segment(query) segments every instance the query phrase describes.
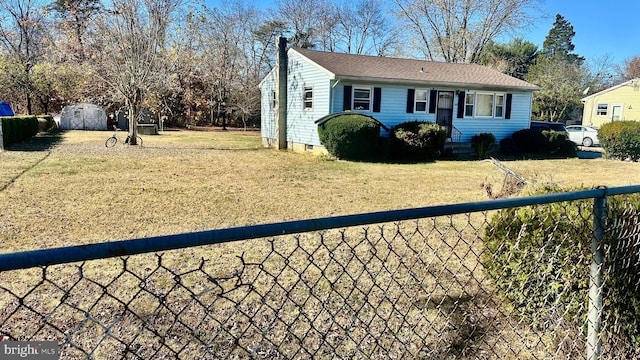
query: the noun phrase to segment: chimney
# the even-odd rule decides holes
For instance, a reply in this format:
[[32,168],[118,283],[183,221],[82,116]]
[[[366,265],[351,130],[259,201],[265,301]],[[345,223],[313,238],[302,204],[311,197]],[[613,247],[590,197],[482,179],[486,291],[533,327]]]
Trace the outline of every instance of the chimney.
[[287,39],[283,37],[279,37],[278,41],[277,64],[278,69],[277,72],[276,94],[278,107],[276,118],[276,137],[277,147],[279,150],[283,150],[287,149],[287,136],[286,132],[287,124],[287,70],[288,66],[287,51]]

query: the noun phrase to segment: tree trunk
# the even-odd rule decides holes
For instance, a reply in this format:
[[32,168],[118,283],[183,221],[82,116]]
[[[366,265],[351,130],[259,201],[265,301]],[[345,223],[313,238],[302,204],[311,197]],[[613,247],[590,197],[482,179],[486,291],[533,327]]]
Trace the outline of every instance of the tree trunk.
[[137,101],[135,100],[129,102],[129,130],[130,128],[129,135],[130,133],[129,144],[132,145],[137,145],[137,122],[136,120],[138,116],[138,108]]

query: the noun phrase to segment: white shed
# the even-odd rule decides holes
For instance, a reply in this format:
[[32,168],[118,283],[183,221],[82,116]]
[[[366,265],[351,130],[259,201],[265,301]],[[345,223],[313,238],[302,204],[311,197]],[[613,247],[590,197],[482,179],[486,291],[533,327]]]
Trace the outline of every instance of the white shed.
[[72,105],[64,107],[60,116],[60,122],[59,126],[61,130],[107,130],[107,120],[105,111],[98,106],[93,104],[83,103]]

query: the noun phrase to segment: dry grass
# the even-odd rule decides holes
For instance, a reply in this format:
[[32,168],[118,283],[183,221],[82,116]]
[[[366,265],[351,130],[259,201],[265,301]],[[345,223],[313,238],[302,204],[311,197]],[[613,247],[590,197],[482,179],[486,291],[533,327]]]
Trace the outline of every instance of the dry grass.
[[[3,252],[106,241],[290,220],[471,201],[488,200],[481,183],[492,183],[497,194],[504,178],[501,171],[488,162],[468,161],[460,162],[442,161],[424,164],[392,164],[331,161],[309,155],[260,148],[259,134],[255,132],[166,132],[159,136],[146,136],[143,148],[120,145],[111,149],[103,147],[107,132],[73,131],[62,133],[60,141],[48,149],[37,151],[5,151],[0,154],[0,201],[3,210],[0,219],[0,242]],[[543,182],[554,182],[566,187],[603,185],[610,186],[640,183],[640,164],[613,161],[568,159],[562,160],[508,162],[507,166],[528,178]]]
[[[491,184],[498,194],[505,175],[488,161],[442,161],[424,164],[393,164],[332,161],[310,155],[262,149],[258,132],[166,132],[159,136],[145,136],[143,148],[119,145],[111,149],[104,148],[107,132],[70,131],[51,137],[42,137],[0,154],[0,244],[2,253],[282,221],[462,202],[487,200],[487,192],[480,184]],[[425,250],[417,255],[402,251],[402,243],[393,247],[404,256],[371,263],[373,267],[397,267],[404,262],[423,261],[430,264],[438,253],[434,268],[420,270],[421,282],[410,299],[403,298],[416,279],[402,272],[346,280],[344,289],[328,283],[328,278],[337,283],[344,274],[363,272],[363,263],[349,262],[353,253],[366,260],[371,252],[383,254],[391,248],[373,238],[370,244],[359,244],[362,234],[344,242],[328,238],[320,246],[316,234],[276,239],[279,251],[286,256],[274,256],[269,243],[263,240],[166,252],[159,269],[154,254],[131,257],[124,272],[120,258],[84,263],[81,276],[71,264],[46,268],[48,280],[57,285],[38,290],[48,295],[29,295],[27,300],[44,313],[52,311],[63,296],[83,310],[94,305],[103,311],[101,322],[111,323],[121,303],[102,296],[101,287],[108,287],[135,313],[147,321],[162,318],[157,298],[140,293],[140,279],[159,292],[176,296],[169,303],[181,310],[193,295],[172,291],[175,273],[198,269],[202,257],[210,260],[201,270],[180,276],[183,285],[216,301],[217,294],[235,286],[221,279],[233,279],[241,264],[237,256],[263,270],[279,273],[278,283],[291,291],[288,301],[275,292],[262,299],[253,294],[242,305],[259,309],[262,300],[284,308],[280,321],[306,327],[305,322],[296,317],[296,304],[289,303],[298,297],[296,285],[302,280],[314,284],[320,300],[330,293],[347,294],[354,288],[365,289],[375,282],[388,286],[355,295],[374,303],[385,297],[416,301],[427,310],[426,317],[445,327],[451,319],[467,325],[469,319],[457,317],[469,310],[463,307],[469,294],[482,294],[488,281],[476,259],[483,249],[467,218],[435,225],[442,231],[415,238],[413,247]],[[533,181],[533,187],[550,182],[566,187],[639,184],[640,164],[598,160],[562,160],[506,162],[511,169]],[[12,272],[11,280],[3,283],[21,297],[43,278],[39,268]],[[74,342],[90,348],[97,338],[107,339],[94,324],[76,333]],[[488,313],[491,327],[504,339],[519,337],[513,325],[504,323],[499,315]],[[82,313],[57,309],[52,319],[68,325],[82,320]],[[250,272],[243,274],[260,294],[273,288],[273,278],[253,278]],[[117,330],[125,340],[137,336],[124,326],[129,322],[139,330],[141,318],[123,319]],[[463,340],[462,334],[446,332],[440,339],[426,337],[441,347]],[[182,321],[191,322],[204,311],[196,306],[191,317],[186,313]],[[319,310],[315,300],[305,304],[308,315]],[[341,342],[345,354],[353,352],[354,342]],[[389,275],[394,275],[401,287],[389,289]],[[243,299],[243,287],[225,297]],[[8,298],[0,296],[0,309],[10,309]],[[320,339],[309,336],[307,347],[319,346]],[[319,328],[328,324],[323,316],[315,317]],[[466,274],[477,283],[469,283],[455,278]],[[309,267],[309,256],[301,250],[314,254],[315,267]],[[360,316],[368,320],[371,313],[364,307]],[[411,224],[405,224],[402,233],[411,233]],[[322,270],[324,260],[337,259]],[[378,310],[383,312],[392,305],[384,303]],[[207,329],[200,338],[206,339],[213,329]],[[245,323],[249,318],[241,316],[236,325]],[[482,295],[479,302],[496,300]],[[273,337],[280,339],[280,330],[274,329]],[[308,269],[303,275],[291,269]],[[105,343],[96,356],[110,347]],[[435,289],[425,297],[423,289]],[[472,241],[460,242],[462,234]],[[394,239],[393,230],[384,237]],[[213,285],[210,275],[220,280]],[[463,265],[462,272],[450,272]],[[535,342],[539,334],[528,335]],[[421,313],[413,307],[417,319]],[[168,326],[158,319],[158,326]],[[390,325],[378,324],[382,330]],[[509,354],[512,349],[498,352]]]

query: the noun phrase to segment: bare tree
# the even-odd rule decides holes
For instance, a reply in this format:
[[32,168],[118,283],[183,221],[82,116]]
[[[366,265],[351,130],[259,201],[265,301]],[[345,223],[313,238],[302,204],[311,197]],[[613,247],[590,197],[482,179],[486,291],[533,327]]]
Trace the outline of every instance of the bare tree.
[[58,29],[65,34],[69,41],[66,42],[68,54],[78,60],[85,60],[87,55],[86,50],[85,40],[88,35],[87,33],[92,19],[102,8],[99,0],[54,0],[48,7],[54,14],[58,21]]
[[532,21],[532,11],[538,4],[540,0],[394,0],[400,18],[405,22],[407,29],[414,32],[413,44],[428,60],[443,60],[447,62],[478,62],[483,49],[491,40],[512,30],[525,27]]
[[99,38],[94,42],[100,51],[96,51],[95,73],[103,81],[110,85],[125,101],[128,108],[129,128],[132,133],[132,145],[136,145],[137,128],[136,123],[144,97],[149,89],[164,76],[159,70],[159,59],[165,46],[166,33],[175,12],[180,4],[180,0],[112,0],[108,7],[110,11],[99,16],[97,20]]
[[11,65],[4,70],[13,69],[7,75],[17,90],[23,93],[26,112],[32,114],[32,98],[33,86],[30,75],[34,65],[40,61],[46,44],[46,35],[44,27],[46,22],[42,12],[42,5],[37,0],[0,0],[0,38],[0,53],[6,53],[6,62]]
[[623,82],[637,78],[640,78],[640,56],[634,56],[624,60],[622,64],[617,66],[615,70],[620,82]]
[[337,41],[341,50],[348,53],[375,55],[385,55],[397,40],[397,34],[393,26],[389,24],[393,23],[386,15],[384,0],[358,0],[351,3],[344,3],[340,8],[337,15],[338,23],[338,31],[339,37]]
[[334,6],[324,0],[275,0],[276,9],[273,15],[274,18],[285,22],[290,28],[291,35],[289,39],[292,46],[307,48],[313,48],[317,46],[320,39],[324,38],[324,34],[320,34],[320,28],[327,29],[321,25],[321,20],[327,18],[328,11],[330,11]]

